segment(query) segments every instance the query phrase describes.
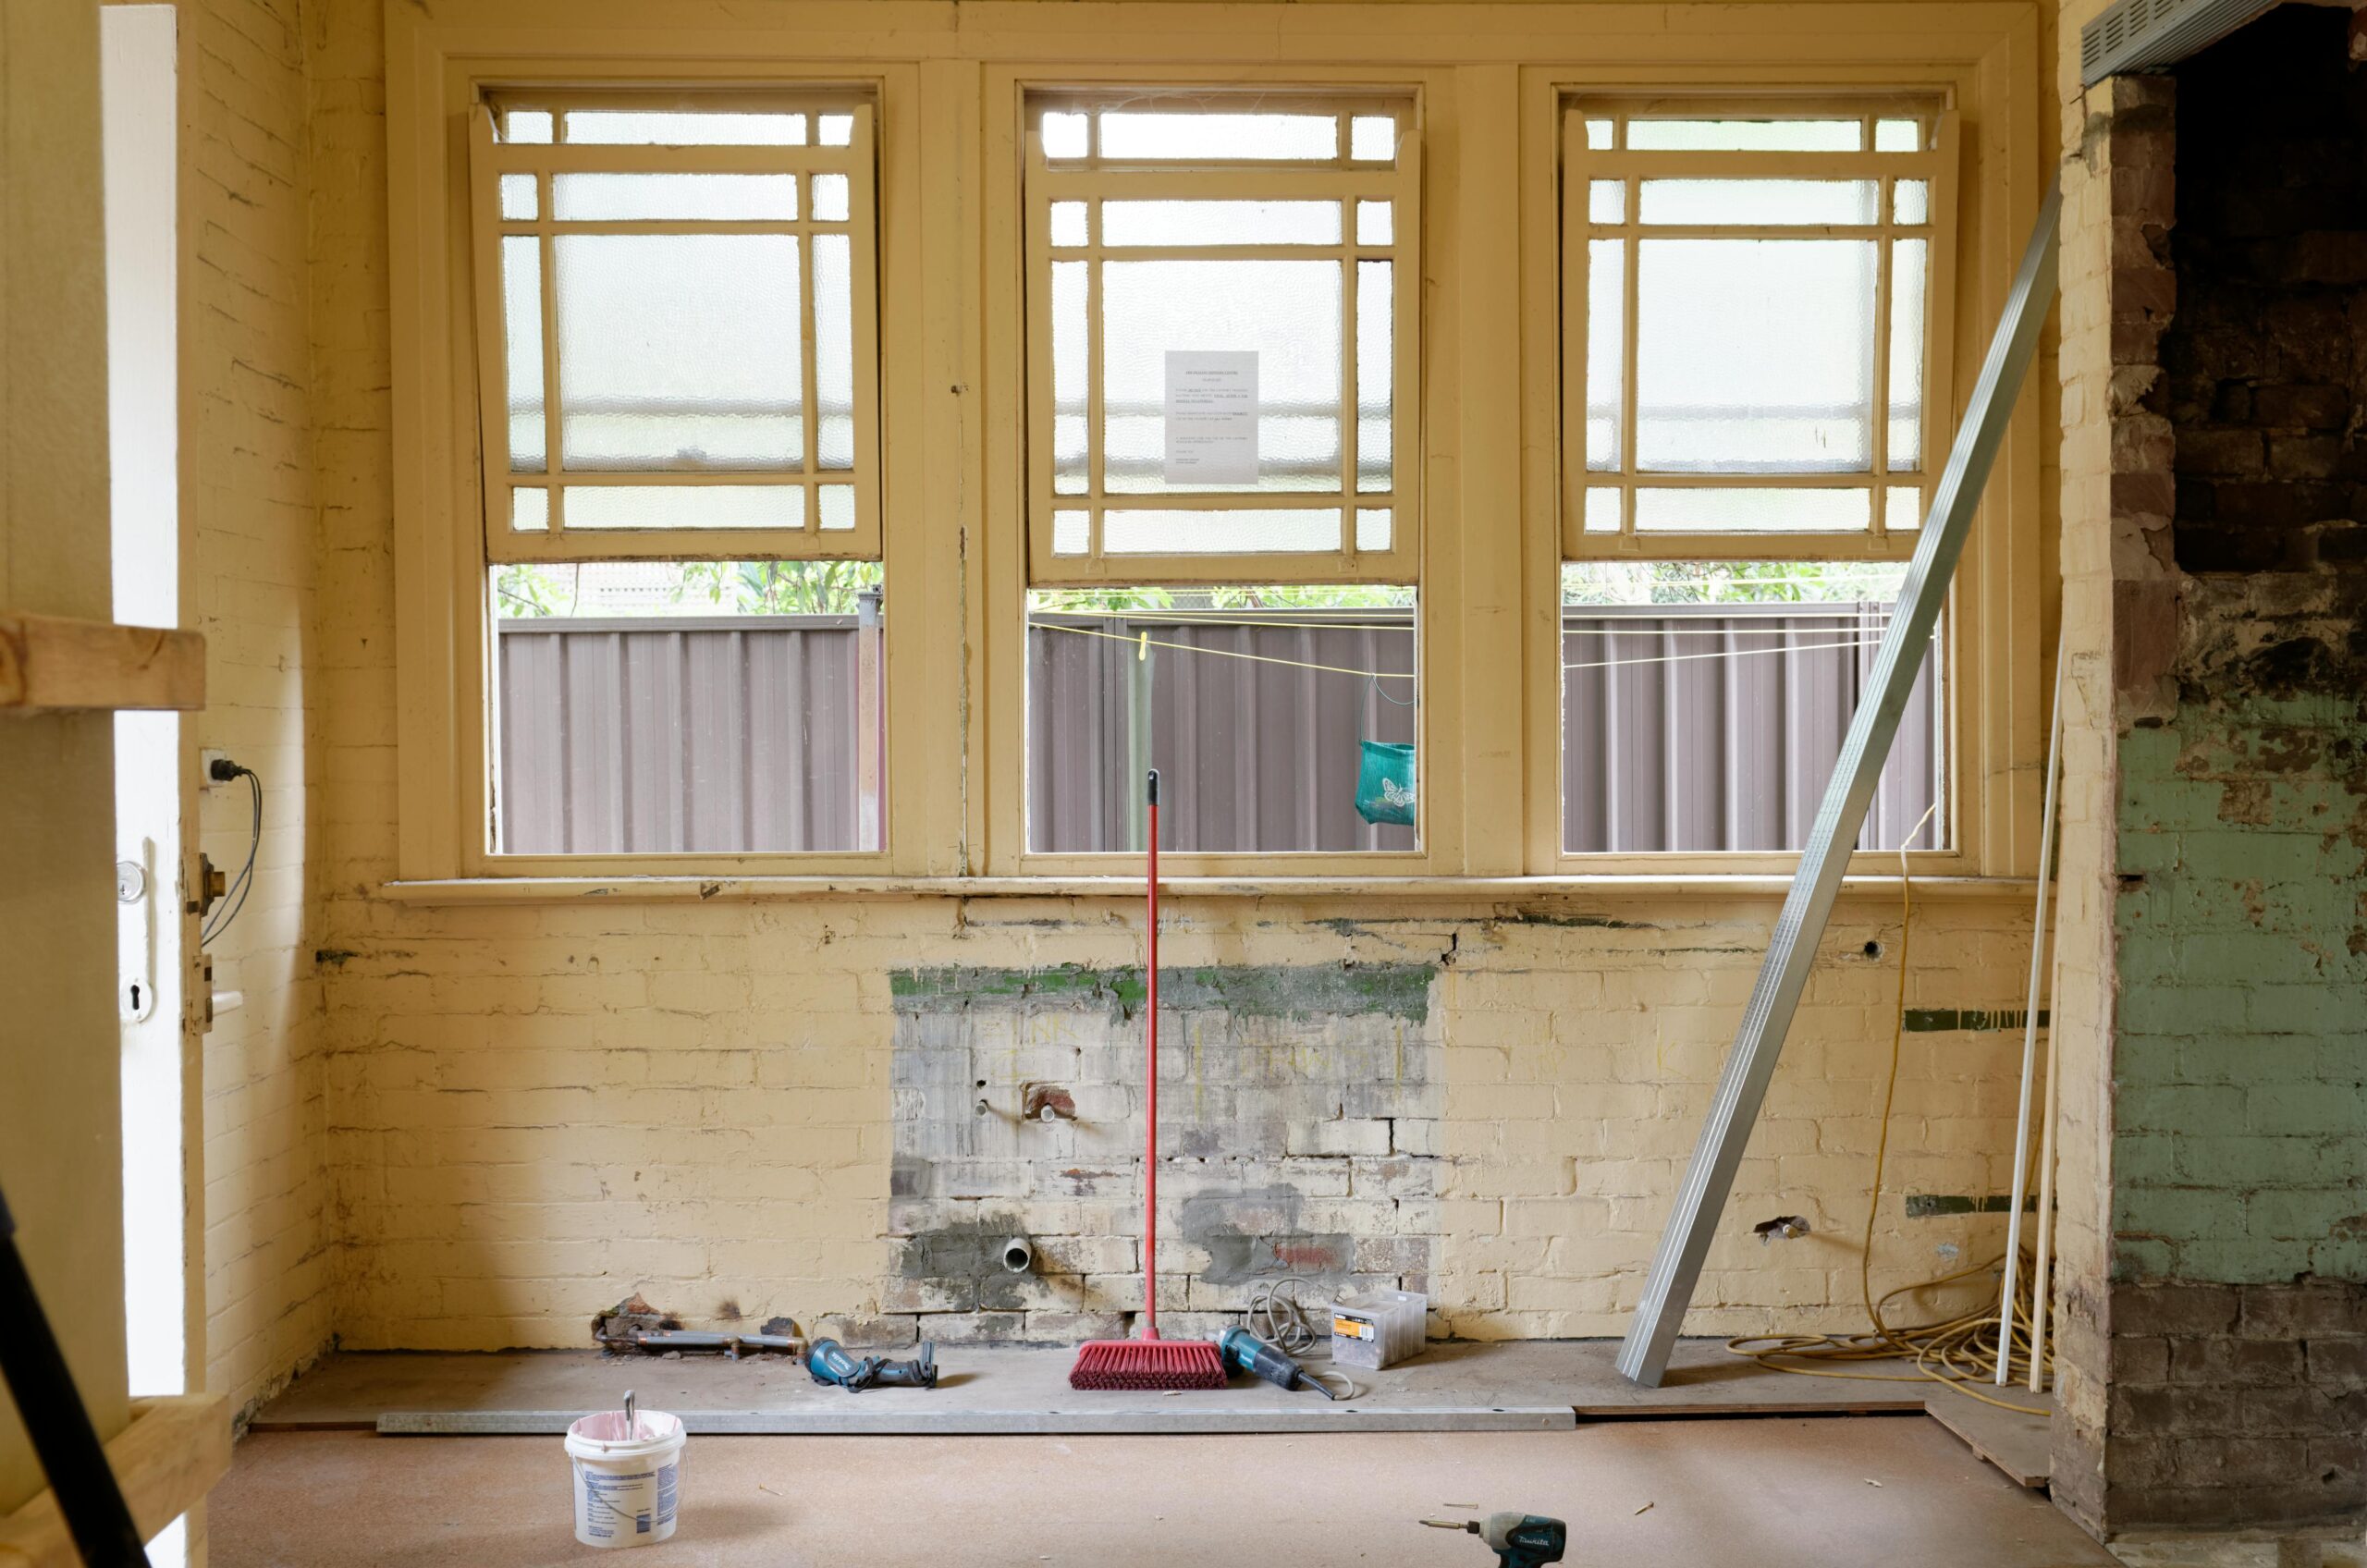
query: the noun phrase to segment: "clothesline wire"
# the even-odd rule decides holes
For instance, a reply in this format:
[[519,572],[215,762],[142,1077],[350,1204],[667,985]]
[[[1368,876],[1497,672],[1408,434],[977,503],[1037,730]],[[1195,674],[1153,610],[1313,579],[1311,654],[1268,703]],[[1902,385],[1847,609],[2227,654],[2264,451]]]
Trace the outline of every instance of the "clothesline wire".
[[[1690,637],[1761,636],[1780,634],[1772,628],[1699,627],[1628,625],[1626,616],[1564,614],[1565,631],[1575,629],[1578,634]],[[1237,627],[1305,631],[1411,632],[1416,629],[1409,623],[1280,621],[1228,619],[1197,619],[1166,613],[1143,616],[1142,620],[1163,625],[1221,629]],[[1855,621],[1878,625],[1888,620],[1889,611],[1860,612],[1844,611],[1722,615],[1720,619],[1731,621]],[[1858,628],[1839,625],[1807,625],[1797,628],[1802,634],[1826,634]],[[1057,630],[1074,630],[1061,622],[1037,620],[1031,623]],[[1638,622],[1670,619],[1648,614],[1631,618]],[[1123,620],[1134,619],[1125,612],[1111,612],[1106,619]],[[1090,612],[1048,612],[1080,614]]]
[[[1126,634],[1031,619],[1030,627],[1110,640],[1135,647],[1158,647],[1329,673],[1337,673],[1374,680],[1416,679],[1412,672],[1382,672],[1151,638],[1147,633]],[[1735,658],[1762,655],[1811,653],[1880,646],[1881,638],[1765,648],[1737,649],[1564,664],[1561,668],[1569,671],[1716,658]]]

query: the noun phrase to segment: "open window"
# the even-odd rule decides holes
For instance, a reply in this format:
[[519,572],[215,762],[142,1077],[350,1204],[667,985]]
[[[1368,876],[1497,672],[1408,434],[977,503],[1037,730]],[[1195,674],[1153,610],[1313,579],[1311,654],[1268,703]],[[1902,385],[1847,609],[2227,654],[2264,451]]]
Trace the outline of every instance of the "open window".
[[818,94],[584,92],[495,94],[476,116],[472,177],[491,668],[492,847],[505,855],[871,851],[881,848],[881,540],[872,114],[869,103]]
[[1029,99],[1025,179],[1028,422],[1027,849],[1037,855],[1130,851],[1143,847],[1142,772],[1163,771],[1162,848],[1209,854],[1413,850],[1417,831],[1418,329],[1419,142],[1414,102],[1403,96],[1160,92]]
[[[1604,96],[1569,104],[1564,145],[1563,847],[1564,853],[1795,851],[1802,846],[1912,553],[1950,423],[1948,355],[1956,156],[1954,122],[1936,100],[1760,100]],[[1943,621],[1864,833],[1865,847],[1935,849],[1950,842]]]

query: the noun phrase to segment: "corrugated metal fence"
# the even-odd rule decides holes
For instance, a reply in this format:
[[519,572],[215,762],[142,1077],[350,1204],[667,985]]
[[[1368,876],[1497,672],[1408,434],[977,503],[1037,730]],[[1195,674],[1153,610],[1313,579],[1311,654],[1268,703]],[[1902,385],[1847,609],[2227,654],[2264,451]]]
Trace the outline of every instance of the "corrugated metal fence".
[[[876,684],[877,631],[859,630],[855,616],[793,615],[703,618],[526,619],[499,623],[499,848],[506,853],[729,852],[749,851],[850,851],[877,841],[877,809],[864,782],[880,777]],[[874,648],[867,687],[865,648]]]
[[[514,853],[845,850],[876,840],[877,804],[859,761],[879,766],[876,646],[850,616],[526,620],[500,622],[500,847]],[[1163,769],[1162,848],[1279,851],[1413,849],[1413,829],[1366,824],[1355,809],[1361,740],[1414,741],[1409,680],[1375,681],[1335,671],[1408,672],[1416,652],[1411,611],[1359,609],[1037,616],[1028,640],[1027,790],[1032,849],[1054,853],[1138,848],[1140,766]],[[1564,613],[1564,820],[1566,847],[1575,852],[1795,849],[1804,841],[1885,622],[1879,606],[1574,607]],[[1936,797],[1944,769],[1935,688],[1927,660],[1860,844],[1891,849]],[[1147,736],[1131,719],[1147,682],[1151,717]],[[1936,818],[1916,847],[1944,841]]]

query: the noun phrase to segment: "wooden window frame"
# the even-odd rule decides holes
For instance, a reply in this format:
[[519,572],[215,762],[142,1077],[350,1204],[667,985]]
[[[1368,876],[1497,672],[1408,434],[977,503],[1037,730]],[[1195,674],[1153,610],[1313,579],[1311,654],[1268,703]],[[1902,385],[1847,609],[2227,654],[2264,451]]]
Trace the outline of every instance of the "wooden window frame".
[[[531,106],[553,114],[553,141],[502,141],[490,102],[471,116],[472,244],[474,265],[486,546],[489,562],[572,563],[607,560],[880,559],[876,119],[870,102],[837,92],[630,92],[546,90],[499,94],[512,112]],[[800,464],[792,469],[565,469],[562,459],[564,379],[557,325],[556,238],[576,235],[785,234],[801,239],[799,276],[802,386]],[[563,221],[557,214],[552,178],[565,173],[782,173],[798,177],[798,217],[775,221],[654,220]],[[753,486],[803,491],[803,526],[791,529],[570,528],[566,522],[567,491],[583,487],[662,486]],[[558,141],[566,111],[604,108],[716,110],[735,107],[806,115],[844,114],[852,123],[845,146],[823,145],[814,125],[805,144],[661,146]],[[512,467],[506,417],[508,375],[500,251],[504,239],[533,237],[539,252],[545,468],[535,472]],[[852,461],[842,471],[820,467],[816,237],[843,233],[850,243]],[[502,214],[498,187],[504,174],[527,174],[537,181],[536,216],[512,220]],[[813,177],[845,175],[850,195],[846,220],[824,220],[814,215]],[[508,526],[512,495],[522,488],[546,491],[549,522],[539,532]],[[819,490],[826,484],[852,489],[853,526],[841,531],[820,527]]]
[[[1958,217],[1959,119],[1945,93],[1725,91],[1696,89],[1572,93],[1560,101],[1561,389],[1560,554],[1563,561],[1907,561],[1920,533],[1887,527],[1886,488],[1916,487],[1919,525],[1954,431]],[[1877,245],[1869,465],[1865,471],[1772,474],[1644,472],[1637,451],[1638,242],[1646,239],[1697,238],[1868,238]],[[1647,225],[1641,221],[1640,182],[1650,178],[1874,179],[1878,215],[1872,225]],[[1869,528],[1846,531],[1640,531],[1636,522],[1637,488],[1857,489],[1868,492]],[[1662,152],[1591,146],[1588,120],[1637,113],[1648,118],[1846,118],[1860,122],[1862,151]],[[1910,235],[1928,239],[1920,448],[1907,466],[1887,449],[1893,239]],[[1591,241],[1608,237],[1625,241],[1616,468],[1589,468],[1587,440]],[[1940,655],[1941,849],[1915,851],[1909,864],[1934,875],[1968,870],[1958,784],[1961,717],[1975,707],[1981,673],[1959,658],[1956,615],[1950,613],[1933,640]],[[1560,815],[1562,739],[1556,712],[1554,866],[1570,875],[1639,864],[1741,873],[1786,868],[1797,851],[1699,851],[1569,852]],[[1905,117],[1929,128],[1920,150],[1874,152],[1874,122]],[[1929,218],[1917,226],[1895,222],[1894,191],[1899,178],[1927,182]],[[1620,496],[1617,532],[1585,527],[1587,491],[1612,490]],[[1625,190],[1620,222],[1603,223],[1591,216],[1591,185],[1617,179]]]
[[[1945,390],[1950,386],[1958,152],[1956,117],[1937,99],[1809,94],[1783,98],[1697,92],[1682,94],[1589,95],[1566,102],[1562,137],[1564,174],[1564,551],[1567,559],[1907,558],[1917,533],[1888,527],[1885,489],[1912,485],[1927,502],[1954,425]],[[1651,472],[1639,469],[1637,441],[1639,241],[1683,239],[1870,239],[1877,247],[1869,465],[1867,471],[1772,473]],[[1662,152],[1591,148],[1587,126],[1601,110],[1622,116],[1640,109],[1662,111],[1646,118],[1855,118],[1870,149],[1876,120],[1908,118],[1932,128],[1923,149],[1912,152]],[[1860,179],[1876,182],[1878,215],[1871,225],[1643,224],[1639,185],[1653,178]],[[1634,494],[1640,489],[1845,489],[1868,491],[1870,527],[1863,531],[1787,532],[1638,531]],[[1923,339],[1925,400],[1915,462],[1901,466],[1887,447],[1894,239],[1919,237],[1928,241]],[[1591,241],[1614,239],[1625,244],[1617,465],[1610,470],[1589,467],[1586,441]],[[1926,222],[1906,227],[1895,217],[1894,192],[1900,178],[1925,181],[1930,209]],[[1616,531],[1588,530],[1583,518],[1588,491],[1609,490],[1621,497]],[[1590,214],[1591,184],[1613,179],[1625,192],[1621,222],[1600,223]]]
[[[403,898],[696,897],[705,889],[833,898],[943,890],[1139,888],[1139,871],[1025,856],[1022,766],[1027,543],[1022,104],[1025,92],[1161,81],[1418,92],[1424,115],[1421,451],[1398,454],[1420,485],[1425,808],[1419,857],[1255,857],[1169,867],[1182,886],[1275,894],[1511,898],[1529,889],[1776,891],[1796,856],[1621,856],[1576,864],[1560,853],[1561,107],[1570,96],[1615,92],[1946,92],[1963,120],[1952,406],[1959,406],[2047,179],[2053,143],[2037,10],[2016,0],[1880,0],[1862,6],[1681,4],[1644,15],[1591,2],[1191,6],[1114,0],[1076,8],[1008,0],[862,6],[788,0],[762,14],[702,3],[655,19],[638,0],[482,0],[460,12],[389,6],[386,26],[396,660],[394,887]],[[485,863],[488,647],[468,211],[468,111],[486,88],[587,83],[858,91],[878,102],[881,553],[897,590],[885,628],[888,721],[900,758],[886,798],[887,850],[875,855],[570,857]],[[2054,545],[2046,503],[2053,388],[2042,365],[2016,412],[1965,557],[1951,618],[1958,831],[1954,850],[1919,861],[1918,875],[2027,877],[2035,861]]]
[[[1030,573],[1036,588],[1159,584],[1418,582],[1421,531],[1418,466],[1396,459],[1420,451],[1420,288],[1408,286],[1420,277],[1422,126],[1418,98],[1350,93],[1298,95],[1176,83],[1150,91],[1031,93],[1025,132],[1026,301]],[[1341,348],[1341,484],[1332,490],[1111,492],[1103,484],[1100,278],[1103,263],[1203,259],[1335,261],[1343,272]],[[1328,113],[1339,121],[1340,153],[1331,163],[1199,160],[1165,163],[1048,160],[1038,129],[1043,113],[1108,107],[1116,97],[1134,108],[1172,104],[1206,110],[1234,97],[1263,113]],[[1086,202],[1089,224],[1104,200],[1320,198],[1343,205],[1342,239],[1336,245],[1109,246],[1090,228],[1084,245],[1054,246],[1049,223],[1055,202]],[[1133,509],[1224,510],[1338,509],[1343,522],[1339,548],[1324,552],[1104,552],[1104,523],[1110,512]],[[1088,267],[1086,489],[1061,493],[1055,485],[1051,267],[1075,262]],[[1366,260],[1392,263],[1392,459],[1390,489],[1367,491],[1358,487],[1357,270]],[[1350,156],[1348,121],[1385,114],[1397,125],[1395,153],[1387,167],[1358,163]],[[1380,245],[1360,240],[1353,214],[1359,198],[1392,203],[1392,239]],[[1081,510],[1087,520],[1088,545],[1083,554],[1056,553],[1053,516]],[[1357,547],[1357,511],[1385,508],[1392,512],[1390,545],[1380,551]]]

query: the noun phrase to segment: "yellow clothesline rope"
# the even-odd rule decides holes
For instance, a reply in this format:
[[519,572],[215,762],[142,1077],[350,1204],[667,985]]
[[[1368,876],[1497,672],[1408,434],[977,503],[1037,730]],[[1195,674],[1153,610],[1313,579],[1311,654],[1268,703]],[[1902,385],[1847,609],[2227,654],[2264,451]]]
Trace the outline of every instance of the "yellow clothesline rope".
[[[1415,680],[1411,672],[1381,672],[1150,638],[1147,632],[1127,634],[1030,619],[1029,627],[1115,641],[1136,648],[1158,647],[1284,667],[1343,674],[1367,680]],[[1561,668],[1570,671],[1714,658],[1728,658],[1773,654],[1796,654],[1880,646],[1880,640],[1859,640],[1769,648],[1729,650],[1565,664]]]
[[1111,640],[1132,646],[1153,646],[1281,666],[1350,675],[1367,680],[1415,680],[1413,673],[1380,672],[1270,656],[1151,638],[1146,632],[1131,635],[1031,619],[1030,627]]

